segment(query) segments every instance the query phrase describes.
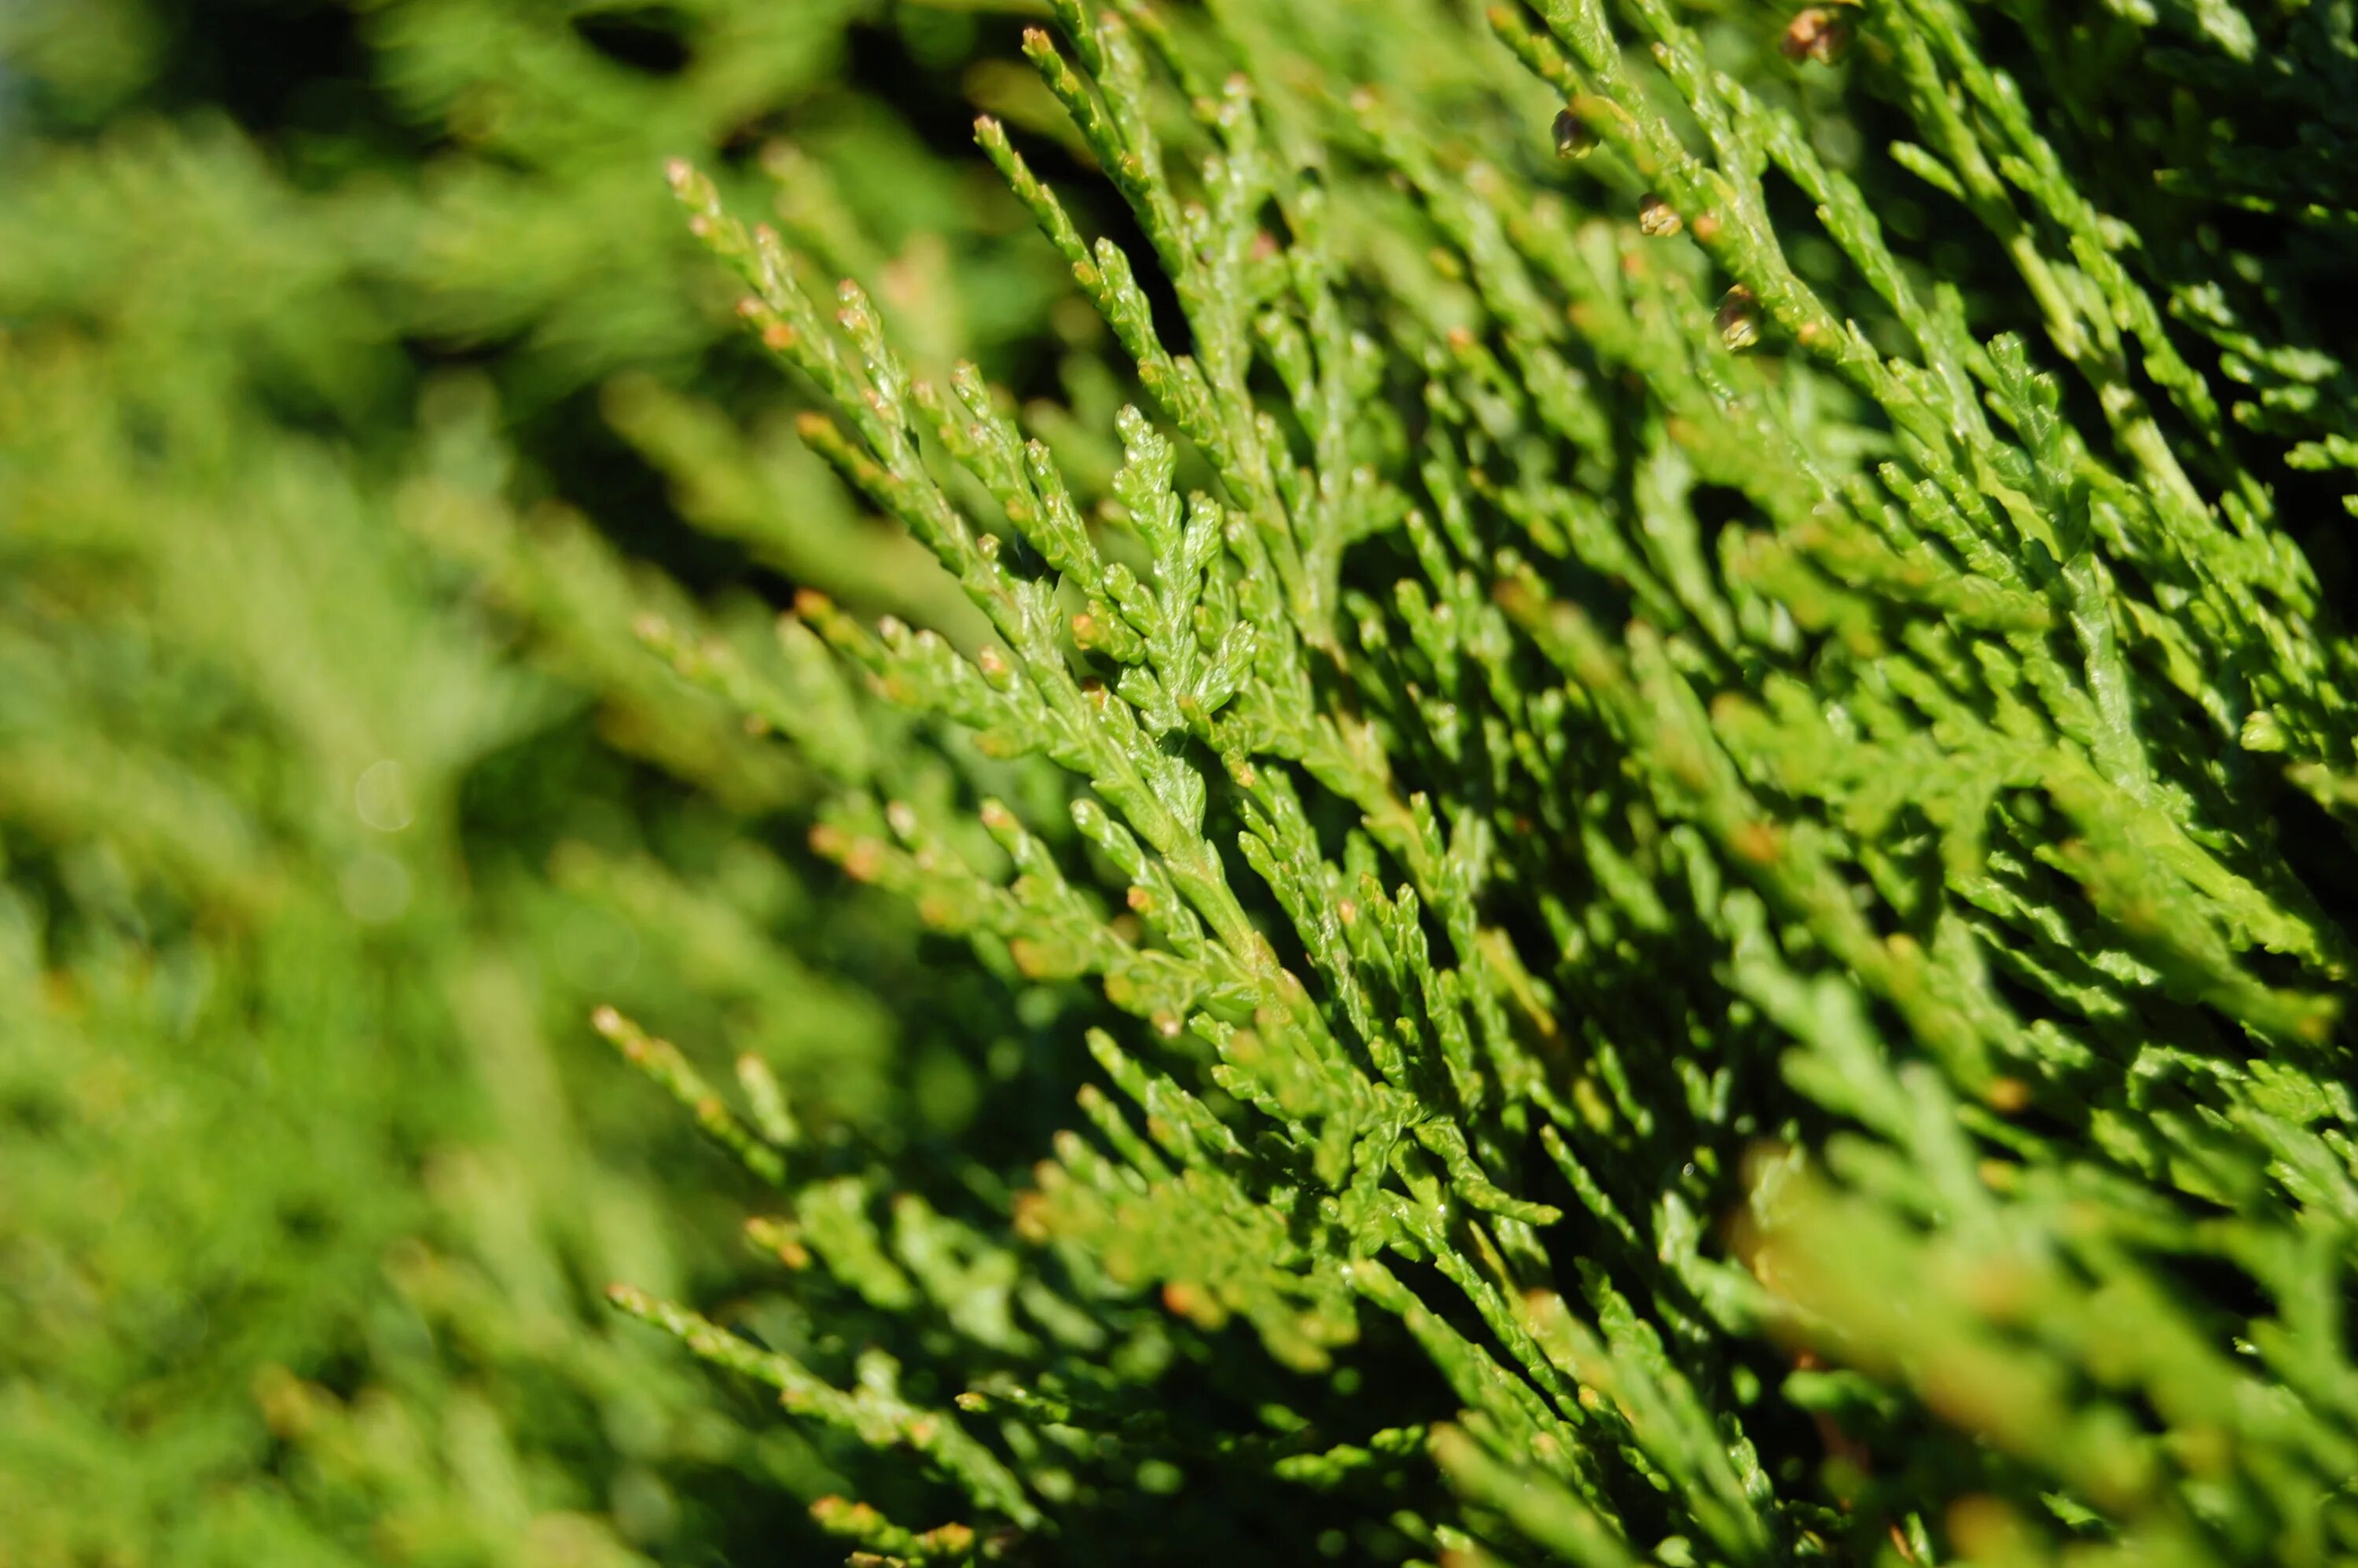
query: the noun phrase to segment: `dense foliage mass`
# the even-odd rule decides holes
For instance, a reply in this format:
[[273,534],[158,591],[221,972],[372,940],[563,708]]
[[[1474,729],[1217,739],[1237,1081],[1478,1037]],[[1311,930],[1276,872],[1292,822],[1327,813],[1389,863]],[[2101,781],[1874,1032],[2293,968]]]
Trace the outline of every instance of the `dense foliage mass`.
[[[2358,648],[2339,628],[2358,414],[2347,365],[2358,64],[2351,9],[1885,0],[1800,11],[1563,0],[1480,13],[1441,0],[1054,4],[1055,34],[942,8],[900,6],[893,58],[870,8],[707,4],[660,13],[382,0],[350,35],[377,82],[362,105],[228,130],[184,107],[221,90],[178,54],[68,49],[75,14],[33,9],[26,198],[0,215],[9,919],[6,1178],[0,1536],[34,1562],[684,1558],[1052,1562],[2334,1563],[2358,1556],[2358,1375],[2343,1315],[2358,1251],[2358,1117],[2347,1068]],[[667,1126],[576,1049],[593,1025],[683,1105]],[[664,155],[692,232],[742,284],[723,295],[656,205]],[[702,1379],[590,1299],[611,1298],[731,1375]],[[734,1159],[739,1185],[667,1140],[692,1125]],[[945,134],[953,95],[986,107],[971,157]],[[713,1247],[719,1212],[743,1203],[751,1260]]]

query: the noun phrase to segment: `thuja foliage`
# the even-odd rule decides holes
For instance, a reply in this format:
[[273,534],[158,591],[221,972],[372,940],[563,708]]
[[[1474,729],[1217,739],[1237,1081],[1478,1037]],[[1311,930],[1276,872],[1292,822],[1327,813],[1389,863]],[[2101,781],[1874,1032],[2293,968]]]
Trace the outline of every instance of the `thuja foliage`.
[[[785,1332],[617,1286],[615,1301],[776,1398],[867,1491],[813,1509],[858,1562],[1255,1560],[1440,1561],[2327,1563],[2358,1552],[2358,1381],[2347,1324],[2358,1194],[2347,1054],[2353,658],[2303,540],[2330,566],[2358,410],[2347,394],[2351,16],[2347,6],[2063,9],[1920,0],[1691,17],[1662,0],[1541,0],[1471,17],[1447,5],[1056,4],[1023,46],[1064,120],[976,137],[1115,338],[1127,405],[1103,424],[1018,409],[973,368],[928,366],[859,282],[834,285],[688,163],[672,170],[694,230],[743,281],[746,328],[824,406],[801,437],[956,578],[979,631],[871,621],[807,589],[758,655],[649,616],[645,641],[835,784],[810,842],[856,881],[896,892],[1024,1004],[1098,1012],[1073,1065],[1069,1026],[1030,1044],[1075,1098],[1055,1138],[894,1145],[811,1129],[758,1071],[733,1095],[620,1011],[597,1024],[775,1194],[751,1227],[806,1314]],[[1034,161],[1044,133],[1078,146],[1130,211],[1123,233],[1093,232]]]

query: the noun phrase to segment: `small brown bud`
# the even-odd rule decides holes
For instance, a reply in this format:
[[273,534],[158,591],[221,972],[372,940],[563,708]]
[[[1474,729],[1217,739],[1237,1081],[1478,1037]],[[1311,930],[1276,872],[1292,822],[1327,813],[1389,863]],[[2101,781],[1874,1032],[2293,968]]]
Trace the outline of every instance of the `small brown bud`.
[[1647,192],[1640,199],[1639,213],[1639,226],[1642,233],[1650,237],[1671,237],[1681,232],[1683,225],[1682,218],[1669,204],[1653,192]]
[[874,881],[884,869],[885,847],[877,839],[862,838],[850,841],[839,862],[848,875],[863,883]]
[[1555,116],[1552,126],[1553,142],[1557,156],[1564,160],[1584,157],[1597,147],[1598,139],[1594,130],[1572,107],[1567,106]]
[[1757,298],[1747,287],[1738,285],[1726,291],[1720,301],[1714,315],[1714,324],[1726,346],[1733,351],[1741,351],[1757,345],[1761,334],[1762,314]]
[[1991,1107],[2006,1116],[2017,1114],[2028,1108],[2032,1099],[2031,1090],[2022,1080],[2010,1076],[2000,1076],[1992,1080],[1985,1088],[1985,1098]]
[[1758,821],[1739,824],[1730,832],[1730,845],[1736,854],[1757,865],[1769,865],[1776,862],[1781,853],[1781,837],[1773,824]]
[[1829,7],[1809,6],[1795,14],[1779,39],[1779,50],[1788,59],[1830,65],[1841,59],[1853,37],[1853,28]]

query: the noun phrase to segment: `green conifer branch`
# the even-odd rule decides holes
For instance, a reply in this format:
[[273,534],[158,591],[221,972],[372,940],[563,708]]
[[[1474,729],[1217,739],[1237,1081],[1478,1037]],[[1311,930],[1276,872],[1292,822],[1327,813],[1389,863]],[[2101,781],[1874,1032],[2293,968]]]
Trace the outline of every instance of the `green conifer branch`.
[[[1754,1562],[1866,1548],[2028,1555],[2099,1519],[2134,1552],[2222,1563],[2266,1548],[2319,1563],[2331,1549],[2297,1501],[2345,1464],[2339,1348],[2271,1328],[2272,1355],[2319,1378],[2313,1397],[2234,1368],[2160,1282],[2194,1255],[2295,1281],[2274,1249],[2341,1200],[2347,1142],[2267,1106],[2329,1121],[2348,937],[2288,863],[2251,760],[2288,755],[2330,802],[2351,734],[2313,586],[2162,307],[2132,229],[2088,198],[1954,6],[1861,6],[1857,27],[1914,131],[1887,166],[1964,208],[2011,265],[2046,341],[1982,331],[1877,218],[1886,170],[1833,168],[1790,110],[1711,68],[1694,29],[1656,0],[1491,14],[1500,100],[1531,102],[1527,69],[1565,116],[1489,147],[1411,93],[1302,84],[1219,24],[1067,2],[1024,49],[1142,232],[1193,341],[1168,348],[1130,256],[1084,235],[994,120],[977,139],[1110,329],[1150,409],[1119,415],[1120,462],[1095,486],[1022,430],[969,368],[942,391],[909,375],[856,286],[823,322],[774,236],[741,228],[692,172],[674,176],[702,234],[754,289],[746,319],[837,411],[806,425],[812,445],[954,573],[997,637],[971,654],[891,621],[871,631],[814,596],[799,616],[897,706],[1063,773],[1080,843],[992,798],[978,813],[1006,867],[960,856],[935,807],[849,796],[814,843],[1038,982],[1088,979],[1143,1029],[1087,1033],[1102,1073],[1007,1217],[1029,1254],[863,1217],[880,1188],[839,1180],[795,1227],[877,1307],[940,1314],[1013,1362],[1045,1352],[1010,1314],[1034,1258],[1076,1271],[1098,1303],[1147,1291],[1206,1341],[1238,1318],[1280,1365],[1324,1379],[1379,1332],[1414,1340],[1466,1412],[1432,1442],[1467,1512],[1412,1534],[1471,1556],[1536,1549],[1578,1562]],[[1879,1379],[1939,1430],[1940,1479],[1770,1469],[1758,1435],[1760,1336],[1803,1344]],[[1020,1459],[1046,1423],[1136,1432],[1068,1397],[1069,1363],[1033,1393],[976,1391]],[[1805,1366],[1776,1397],[1823,1412],[1836,1457],[1885,1396]],[[1375,1447],[1290,1454],[1276,1474],[1333,1486]],[[786,706],[692,658],[687,672],[793,733]],[[1770,170],[1816,203],[1817,236],[1779,229]],[[2082,427],[2047,355],[2075,368],[2099,416]],[[1802,239],[1830,241],[1849,277],[1795,263]],[[1706,529],[1703,488],[1740,497],[1740,521]],[[1735,1193],[1743,1209],[1725,1241],[1701,1217]],[[1164,117],[1150,57],[1192,100]],[[818,1242],[815,1212],[852,1217],[848,1241]],[[2201,1501],[2225,1474],[2247,1506]]]

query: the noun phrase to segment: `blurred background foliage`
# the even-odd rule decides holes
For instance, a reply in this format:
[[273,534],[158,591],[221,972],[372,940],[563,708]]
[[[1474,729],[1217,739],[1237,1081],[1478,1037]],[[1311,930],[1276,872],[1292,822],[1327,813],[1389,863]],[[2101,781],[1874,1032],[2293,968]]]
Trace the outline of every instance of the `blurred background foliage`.
[[845,0],[722,0],[626,7],[557,0],[23,0],[0,10],[0,1563],[687,1563],[795,1545],[809,1498],[841,1487],[826,1457],[603,1305],[610,1278],[712,1300],[751,1286],[741,1181],[588,1040],[594,1002],[773,1065],[805,1115],[889,1140],[953,1137],[976,1117],[993,1029],[1025,1029],[988,978],[930,964],[913,919],[813,870],[790,816],[812,785],[651,660],[631,634],[639,608],[757,645],[789,584],[820,580],[855,605],[957,623],[932,563],[873,527],[786,432],[788,391],[730,336],[730,298],[682,228],[660,171],[681,154],[790,196],[797,243],[892,294],[925,358],[978,355],[1001,377],[1044,388],[1090,336],[1020,210],[965,148],[968,97],[1015,93],[975,59],[1014,59],[1015,10]]

